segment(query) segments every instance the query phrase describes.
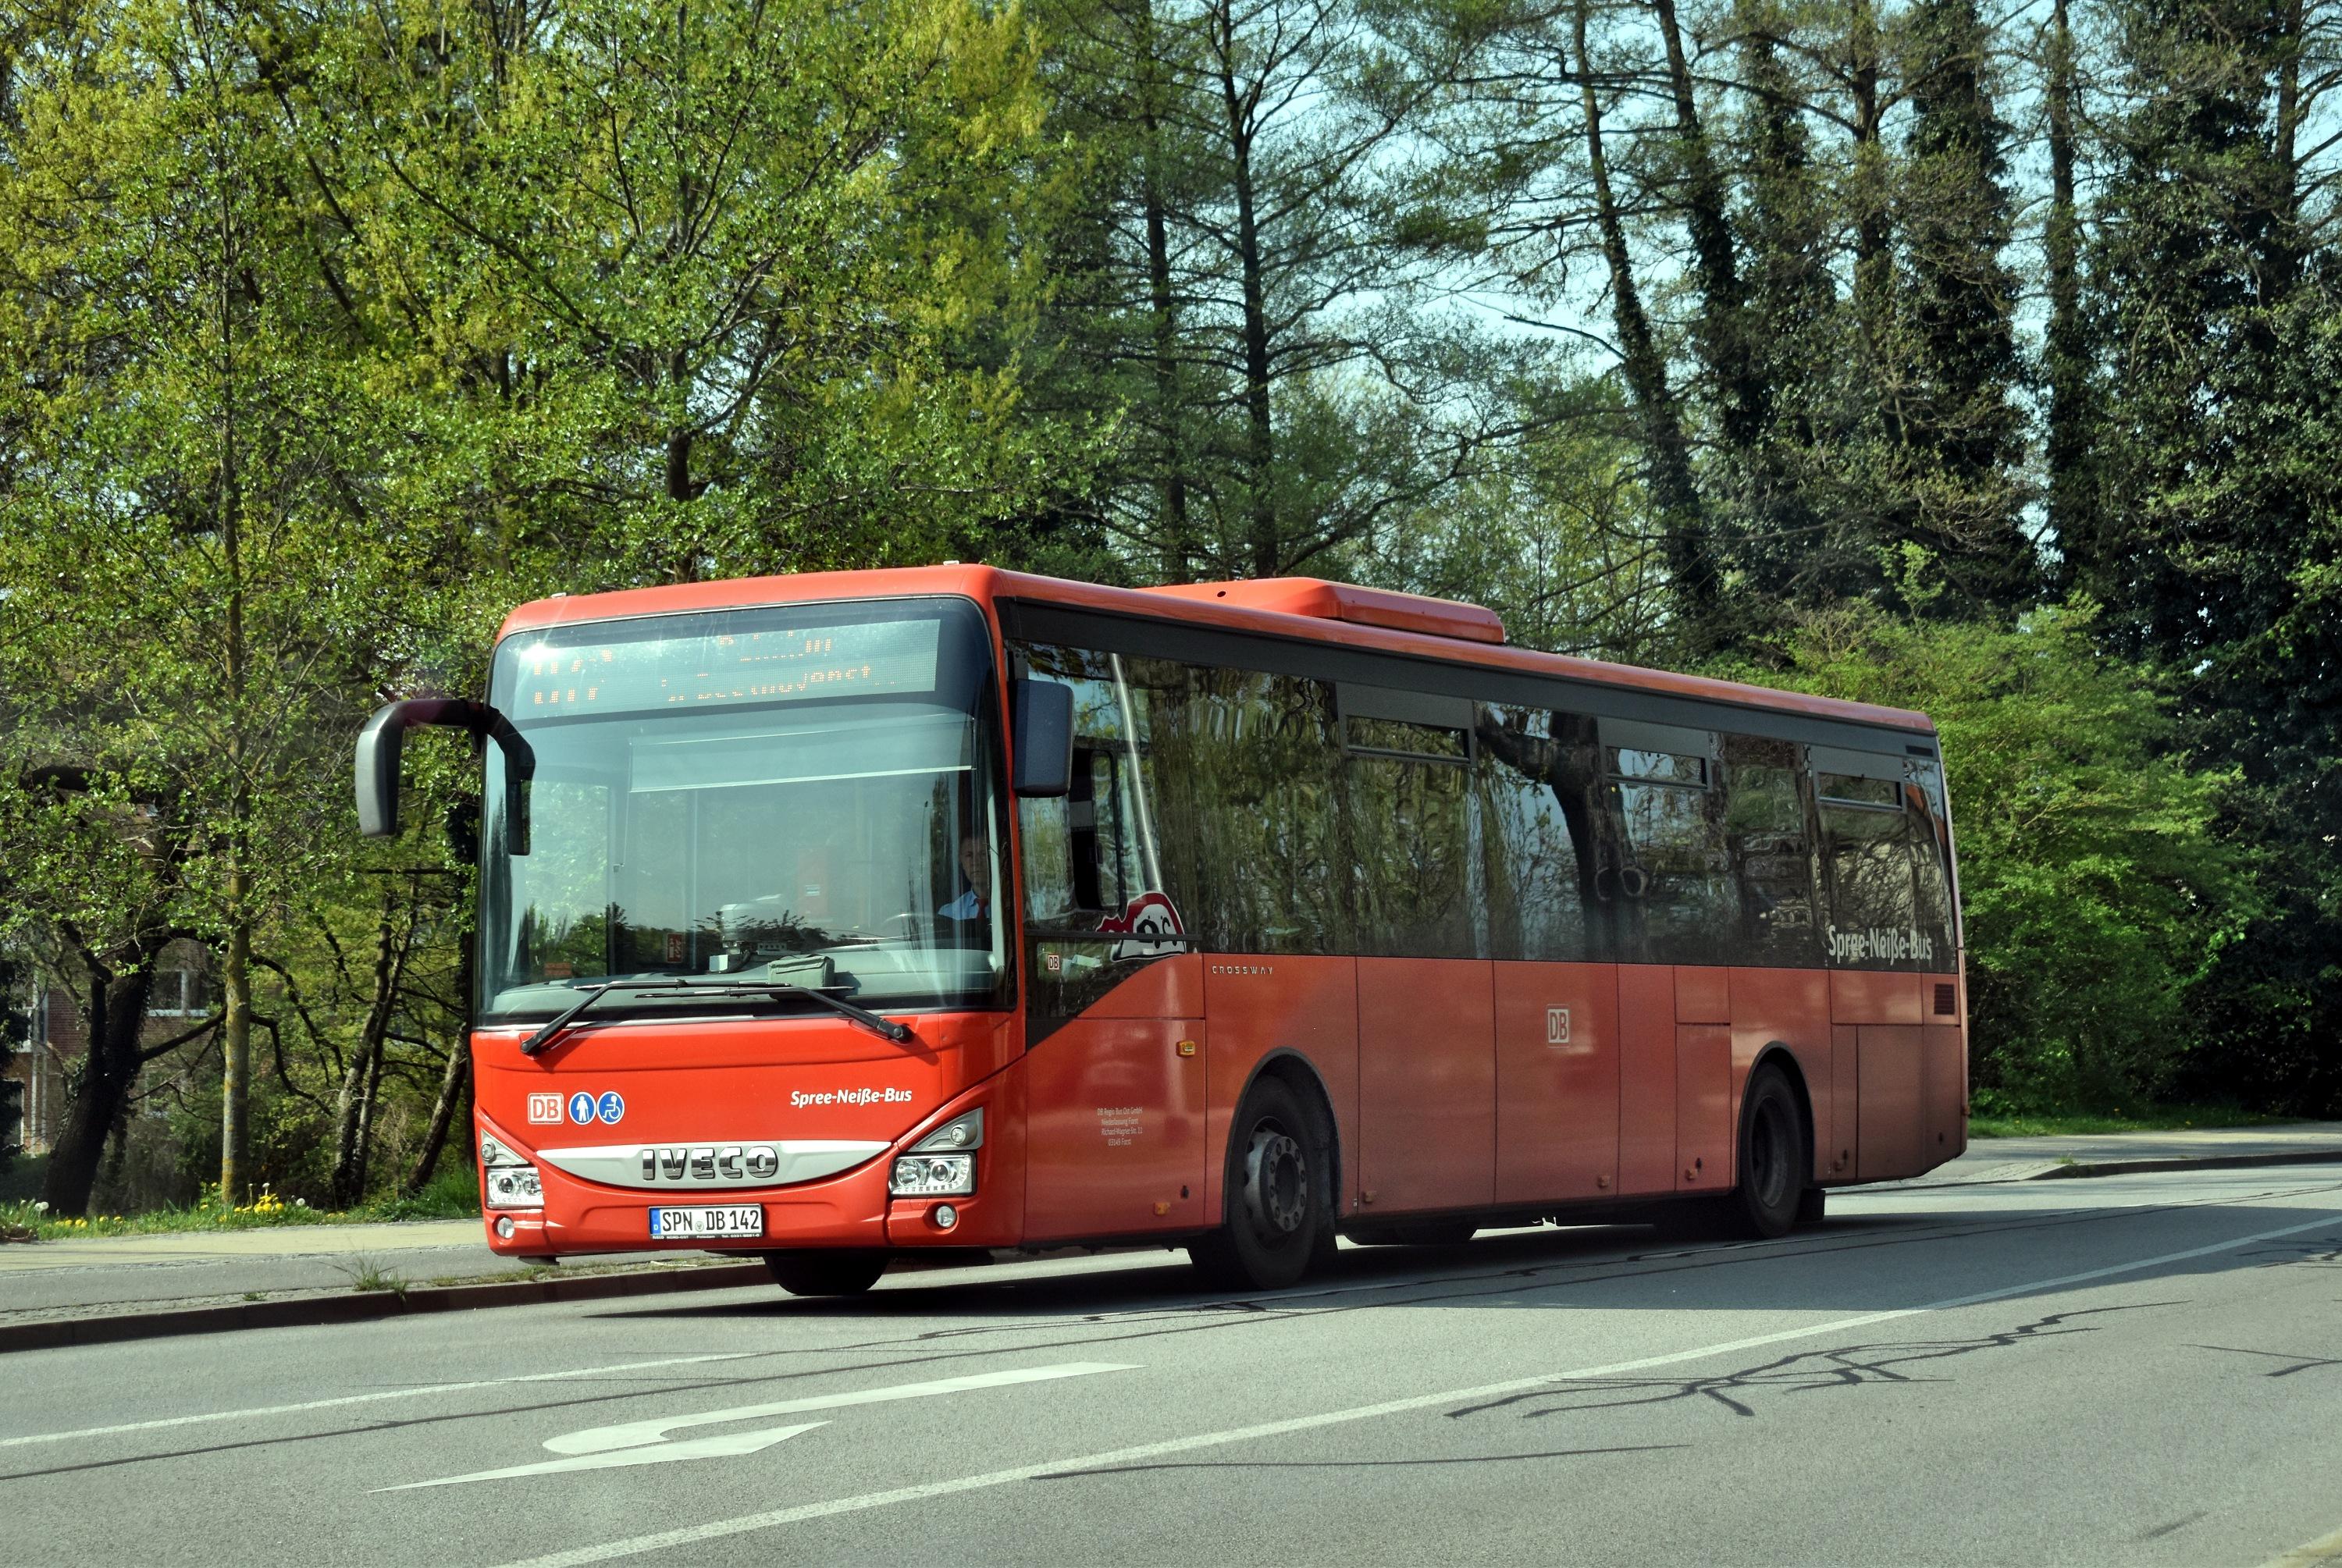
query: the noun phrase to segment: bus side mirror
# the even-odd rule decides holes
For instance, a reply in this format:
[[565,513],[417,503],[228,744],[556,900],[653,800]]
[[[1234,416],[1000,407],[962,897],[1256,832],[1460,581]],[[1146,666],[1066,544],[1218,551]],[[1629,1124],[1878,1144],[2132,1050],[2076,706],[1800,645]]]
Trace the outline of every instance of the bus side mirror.
[[1072,687],[1059,683],[1020,678],[1014,683],[1012,719],[1013,793],[1021,797],[1059,797],[1068,794],[1072,779],[1074,714]]
[[534,752],[505,716],[485,703],[465,699],[413,699],[385,704],[371,716],[359,735],[355,750],[355,802],[361,834],[371,837],[395,836],[399,830],[399,795],[404,734],[411,727],[426,724],[454,727],[494,740],[505,754],[506,838],[511,854],[525,855],[529,850],[527,785],[534,774]]

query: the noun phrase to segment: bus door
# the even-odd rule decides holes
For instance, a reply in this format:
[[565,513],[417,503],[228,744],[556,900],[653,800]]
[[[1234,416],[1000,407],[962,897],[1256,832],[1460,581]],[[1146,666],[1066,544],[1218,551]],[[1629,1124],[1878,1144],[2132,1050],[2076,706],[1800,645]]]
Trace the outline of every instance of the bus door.
[[1376,1213],[1488,1206],[1496,1201],[1496,1000],[1482,869],[1475,858],[1475,710],[1464,698],[1346,684],[1338,686],[1348,829],[1356,883],[1359,1122],[1358,1173],[1362,1201]]
[[1026,908],[1026,1053],[1022,1063],[1027,1123],[1026,1240],[1057,1240],[1197,1229],[1206,1223],[1206,1064],[1201,963],[1188,939],[1181,910],[1165,885],[1144,745],[1146,704],[1126,683],[1118,657],[1076,649],[1036,645],[1021,650],[1033,676],[1075,686],[1076,737],[1072,787],[1066,797],[1019,802]]
[[1957,1154],[1965,1143],[1965,1070],[1957,1004],[1957,955],[1940,817],[1940,783],[1932,760],[1814,746],[1808,752],[1821,829],[1823,881],[1828,915],[1823,932],[1831,980],[1833,1024],[1840,1039],[1851,1034],[1858,1059],[1858,1122],[1854,1156],[1860,1180],[1912,1175]]

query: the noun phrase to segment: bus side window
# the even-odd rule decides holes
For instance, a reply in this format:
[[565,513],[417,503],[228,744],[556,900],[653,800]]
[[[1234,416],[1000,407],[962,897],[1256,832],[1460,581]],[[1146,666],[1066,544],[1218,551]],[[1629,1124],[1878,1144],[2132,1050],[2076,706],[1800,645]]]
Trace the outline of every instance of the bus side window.
[[1947,969],[1959,937],[1949,864],[1950,836],[1940,773],[1936,764],[1930,762],[1907,765],[1913,779],[1904,786],[1907,804],[1915,820],[1914,851],[1917,861],[1917,924],[1937,946],[1937,967]]
[[1184,698],[1167,704],[1150,740],[1161,787],[1153,803],[1166,847],[1195,856],[1187,926],[1217,951],[1303,954],[1343,953],[1351,938],[1336,802],[1339,753],[1330,688],[1318,681],[1229,668],[1167,665],[1185,678]]
[[1638,915],[1643,952],[1621,955],[1650,962],[1693,964],[1731,962],[1718,954],[1717,933],[1737,928],[1739,894],[1729,872],[1723,794],[1715,785],[1715,764],[1706,756],[1605,744],[1605,754],[1631,857],[1616,873],[1616,890],[1632,917]]
[[1590,724],[1576,715],[1533,708],[1489,705],[1481,707],[1477,720],[1480,844],[1495,958],[1581,963],[1606,956],[1606,944],[1596,940],[1586,918],[1600,861],[1595,830],[1601,818],[1599,765]]
[[1080,908],[1119,915],[1148,887],[1138,834],[1139,815],[1133,794],[1137,780],[1125,753],[1116,749],[1076,750],[1074,783],[1067,804],[1072,850],[1072,876],[1076,901]]
[[[1927,817],[1907,798],[1907,785],[1896,779],[1817,771],[1815,775],[1829,908],[1825,944],[1827,962],[1841,968],[1936,968],[1950,961],[1944,933],[1923,923],[1920,884],[1923,864],[1940,877]],[[1928,902],[1945,905],[1948,899],[1932,896]]]
[[1809,966],[1819,961],[1814,907],[1810,837],[1800,788],[1797,750],[1791,743],[1730,734],[1723,737],[1726,846],[1741,914],[1736,963],[1773,966]]
[[1105,909],[1099,866],[1098,794],[1099,774],[1106,774],[1106,797],[1111,798],[1112,755],[1077,746],[1075,752],[1071,784],[1064,804],[1068,847],[1067,854],[1071,900],[1076,909]]
[[1360,950],[1378,956],[1466,957],[1487,955],[1473,888],[1469,746],[1466,731],[1353,714],[1344,719],[1345,788],[1356,865]]

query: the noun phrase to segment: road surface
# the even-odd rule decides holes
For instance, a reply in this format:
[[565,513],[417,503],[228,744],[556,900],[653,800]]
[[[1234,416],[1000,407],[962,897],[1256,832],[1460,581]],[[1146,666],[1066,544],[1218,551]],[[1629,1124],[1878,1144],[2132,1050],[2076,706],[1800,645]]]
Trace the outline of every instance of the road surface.
[[2260,1564],[2342,1527],[2342,1170],[2329,1164],[1833,1195],[1829,1222],[1776,1243],[1670,1245],[1638,1229],[1508,1232],[1446,1250],[1346,1249],[1333,1273],[1286,1294],[1243,1299],[1200,1292],[1176,1257],[1157,1253],[892,1276],[862,1300],[824,1303],[756,1291],[537,1307],[24,1353],[0,1358],[0,1560],[11,1563],[1361,1563]]

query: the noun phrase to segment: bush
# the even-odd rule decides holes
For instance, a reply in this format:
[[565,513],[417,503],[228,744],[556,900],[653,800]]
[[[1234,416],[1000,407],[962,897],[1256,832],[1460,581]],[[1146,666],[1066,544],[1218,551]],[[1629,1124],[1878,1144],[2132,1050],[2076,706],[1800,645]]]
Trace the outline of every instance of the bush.
[[2208,1049],[2188,996],[2257,914],[2245,855],[2209,831],[2227,775],[2190,770],[2172,714],[2148,673],[2096,651],[2089,605],[2036,611],[2014,629],[1960,623],[1897,620],[1866,605],[1833,611],[1805,622],[1787,647],[1787,668],[1723,671],[1736,679],[1928,712],[1940,732],[1950,794],[1966,923],[1973,1073],[1980,1106],[2007,1113],[2133,1105],[2187,1081],[2190,1058]]

